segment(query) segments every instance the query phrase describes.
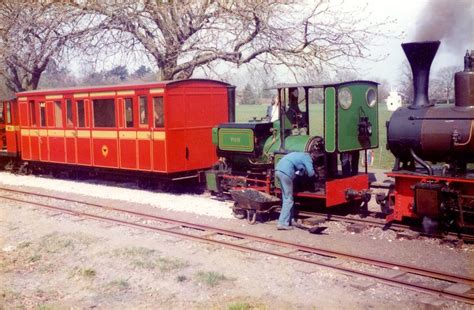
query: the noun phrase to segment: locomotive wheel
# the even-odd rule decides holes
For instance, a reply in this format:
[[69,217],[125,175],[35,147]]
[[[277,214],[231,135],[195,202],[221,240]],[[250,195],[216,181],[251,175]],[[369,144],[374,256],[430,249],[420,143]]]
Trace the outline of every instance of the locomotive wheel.
[[257,213],[255,210],[248,210],[247,213],[247,220],[249,224],[254,225],[256,223]]
[[246,212],[242,208],[238,207],[238,203],[236,202],[235,202],[232,208],[232,212],[234,217],[238,219],[244,219],[246,216]]

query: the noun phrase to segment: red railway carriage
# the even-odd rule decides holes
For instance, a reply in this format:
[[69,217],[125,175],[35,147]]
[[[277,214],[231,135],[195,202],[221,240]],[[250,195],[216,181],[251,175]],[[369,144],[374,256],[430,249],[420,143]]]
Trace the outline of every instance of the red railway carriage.
[[29,91],[17,93],[21,139],[21,157],[24,161],[73,165],[147,172],[164,175],[174,178],[197,176],[196,172],[209,167],[216,162],[215,147],[212,143],[212,127],[233,118],[234,112],[234,87],[220,81],[191,79],[185,80],[157,82],[145,84]]
[[19,123],[18,106],[16,100],[11,100],[9,101],[0,101],[0,157],[18,157],[20,148],[20,138],[19,134],[20,130]]

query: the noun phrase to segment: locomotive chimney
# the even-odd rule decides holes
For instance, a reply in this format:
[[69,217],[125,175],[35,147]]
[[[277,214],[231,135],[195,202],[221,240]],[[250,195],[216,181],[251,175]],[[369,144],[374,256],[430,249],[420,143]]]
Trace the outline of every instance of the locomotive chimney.
[[429,73],[432,62],[440,44],[440,41],[428,41],[426,42],[415,42],[402,44],[402,47],[406,55],[412,69],[414,93],[414,98],[413,103],[408,107],[412,109],[419,109],[425,107],[430,106],[428,95]]

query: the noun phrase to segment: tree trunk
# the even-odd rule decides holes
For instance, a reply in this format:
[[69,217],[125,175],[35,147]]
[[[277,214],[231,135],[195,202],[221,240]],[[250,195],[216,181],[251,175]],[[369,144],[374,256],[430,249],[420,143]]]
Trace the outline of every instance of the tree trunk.
[[178,57],[176,55],[172,55],[171,56],[169,52],[165,55],[164,59],[166,59],[167,60],[163,63],[159,63],[159,60],[155,58],[155,59],[160,70],[161,76],[161,80],[165,81],[167,80],[171,80],[175,79],[176,72],[175,72],[177,65],[178,61]]
[[447,88],[446,95],[446,104],[449,104],[449,98],[450,90],[451,89]]

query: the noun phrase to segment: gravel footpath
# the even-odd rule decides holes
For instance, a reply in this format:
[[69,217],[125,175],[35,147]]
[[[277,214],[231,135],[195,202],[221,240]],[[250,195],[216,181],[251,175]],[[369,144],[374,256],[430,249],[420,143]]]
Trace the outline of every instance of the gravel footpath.
[[[176,194],[172,194],[153,192],[131,188],[119,187],[115,184],[112,186],[104,185],[105,181],[98,184],[65,180],[52,179],[43,177],[14,175],[6,172],[0,172],[0,184],[15,186],[33,187],[42,189],[60,191],[64,193],[83,195],[105,199],[109,199],[140,204],[145,204],[153,207],[185,212],[202,215],[212,216],[218,218],[232,218],[231,203],[212,200],[206,195]],[[123,184],[129,186],[134,186],[130,184]]]

